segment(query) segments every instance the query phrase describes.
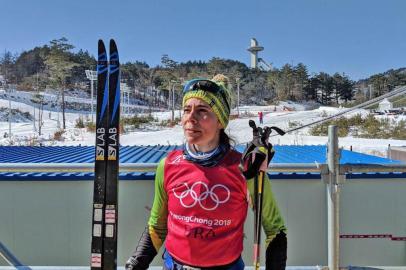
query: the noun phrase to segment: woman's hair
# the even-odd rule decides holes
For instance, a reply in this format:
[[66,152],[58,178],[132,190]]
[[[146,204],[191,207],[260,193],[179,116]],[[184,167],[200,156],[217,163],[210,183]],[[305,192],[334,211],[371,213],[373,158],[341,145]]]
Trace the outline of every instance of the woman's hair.
[[235,146],[235,142],[234,139],[231,138],[226,134],[224,129],[221,129],[220,132],[220,144],[222,144],[226,146],[228,147],[226,148],[231,148]]

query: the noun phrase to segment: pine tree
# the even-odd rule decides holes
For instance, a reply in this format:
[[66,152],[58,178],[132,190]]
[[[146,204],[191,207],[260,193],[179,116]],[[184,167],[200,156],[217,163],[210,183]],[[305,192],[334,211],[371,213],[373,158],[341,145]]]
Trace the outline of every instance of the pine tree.
[[60,89],[62,99],[61,106],[62,104],[63,129],[67,128],[66,127],[65,114],[65,104],[64,95],[65,89],[67,82],[67,78],[71,77],[71,71],[77,64],[72,61],[71,58],[70,50],[74,48],[74,46],[68,43],[66,38],[62,38],[57,40],[53,40],[49,43],[51,43],[50,52],[45,62],[49,72],[52,85]]

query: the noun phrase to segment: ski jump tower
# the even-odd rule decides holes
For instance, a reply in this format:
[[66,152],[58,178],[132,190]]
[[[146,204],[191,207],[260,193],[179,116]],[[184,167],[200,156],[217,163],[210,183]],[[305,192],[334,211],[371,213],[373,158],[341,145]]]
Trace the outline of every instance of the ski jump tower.
[[258,68],[258,52],[264,50],[264,47],[258,45],[258,43],[256,39],[254,38],[251,39],[251,44],[249,48],[247,49],[250,53],[251,57],[251,68]]

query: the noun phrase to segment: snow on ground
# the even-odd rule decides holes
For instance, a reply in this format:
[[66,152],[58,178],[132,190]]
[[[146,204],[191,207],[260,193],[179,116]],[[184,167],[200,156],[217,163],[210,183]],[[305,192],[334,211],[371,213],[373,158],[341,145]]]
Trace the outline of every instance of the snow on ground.
[[[35,125],[36,131],[34,131],[34,124],[32,121],[26,122],[11,122],[11,131],[15,144],[26,144],[33,140],[33,138],[38,138],[38,109],[35,107],[36,120]],[[40,141],[44,141],[44,144],[54,144],[54,141],[49,141],[57,130],[59,130],[57,123],[58,123],[58,113],[49,111],[43,111],[43,125],[41,130],[42,134],[39,138]],[[74,128],[76,119],[80,117],[85,117],[84,115],[73,113],[66,113],[66,126],[68,133],[81,133],[85,132]],[[0,117],[0,145],[5,145],[9,144],[9,138],[4,138],[4,134],[9,132],[9,124],[6,119]],[[33,117],[34,113],[34,107],[21,103],[12,101],[11,104],[11,109],[18,109],[23,112],[29,112]],[[8,100],[4,100],[0,99],[0,107],[4,107],[8,108]],[[62,127],[62,115],[60,112],[59,115],[60,124]],[[74,140],[81,139],[81,137],[73,138]],[[88,133],[89,137],[92,135]]]
[[[227,131],[237,143],[246,143],[252,139],[252,131],[248,124],[249,119],[258,122],[257,112],[264,111],[264,125],[271,126],[277,126],[286,130],[291,129],[295,124],[301,125],[315,121],[343,110],[345,108],[322,107],[311,110],[304,110],[310,106],[286,102],[282,102],[275,106],[244,106],[239,108],[241,117],[230,121]],[[23,122],[12,122],[11,128],[13,136],[12,140],[15,145],[28,145],[40,142],[44,145],[94,145],[94,134],[83,129],[75,128],[75,121],[80,117],[90,120],[91,116],[74,113],[66,113],[66,131],[63,135],[63,141],[57,141],[53,139],[55,132],[59,130],[57,126],[58,113],[55,112],[44,111],[43,116],[44,125],[42,129],[43,136],[38,137],[38,122],[34,131],[33,121]],[[184,142],[182,128],[179,124],[172,127],[161,127],[157,123],[121,135],[120,139],[121,145],[178,145]],[[352,146],[354,151],[377,155],[386,156],[388,145],[395,146],[406,145],[406,140],[365,139],[348,137],[338,139],[340,146],[347,150]],[[272,137],[271,142],[275,144],[294,145],[327,145],[327,136],[307,136],[309,127],[286,135]],[[0,145],[9,145],[10,138],[3,138],[3,134],[8,133],[9,125],[4,118],[0,120]],[[34,111],[33,107],[22,103],[12,102],[11,107],[24,112],[28,112],[32,115]],[[171,118],[171,111],[153,113],[153,117],[159,122]],[[351,116],[359,113],[364,116],[368,114],[367,110],[359,109],[347,115]],[[8,107],[8,101],[0,99],[0,107]],[[396,120],[406,120],[405,116],[391,117]],[[62,125],[62,114],[59,113],[60,124]],[[179,111],[175,111],[175,117],[179,117]],[[237,110],[233,110],[233,114],[237,114]],[[36,113],[38,118],[38,109]],[[285,108],[289,107],[290,111]]]

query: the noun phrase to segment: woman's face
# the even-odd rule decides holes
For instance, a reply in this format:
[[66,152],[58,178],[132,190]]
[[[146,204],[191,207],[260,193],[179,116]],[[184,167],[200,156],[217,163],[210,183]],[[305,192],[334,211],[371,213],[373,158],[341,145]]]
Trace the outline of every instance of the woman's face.
[[188,143],[198,146],[200,151],[210,150],[218,145],[220,135],[220,131],[222,127],[215,114],[207,103],[199,99],[195,98],[189,98],[186,102],[183,108],[182,124],[184,132],[185,137]]

